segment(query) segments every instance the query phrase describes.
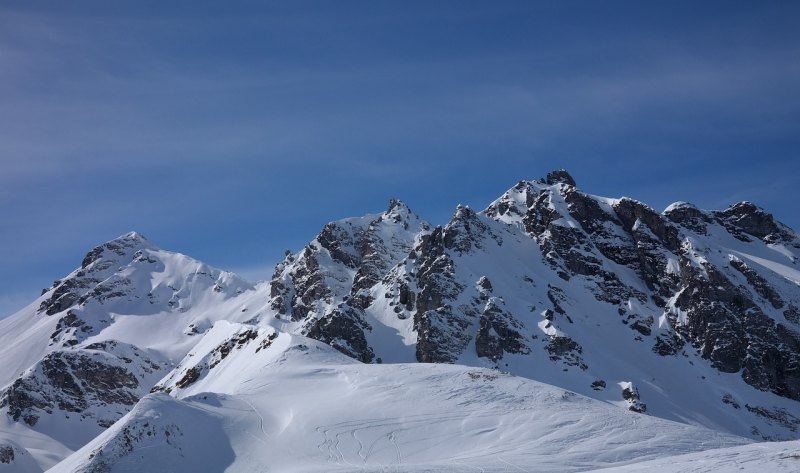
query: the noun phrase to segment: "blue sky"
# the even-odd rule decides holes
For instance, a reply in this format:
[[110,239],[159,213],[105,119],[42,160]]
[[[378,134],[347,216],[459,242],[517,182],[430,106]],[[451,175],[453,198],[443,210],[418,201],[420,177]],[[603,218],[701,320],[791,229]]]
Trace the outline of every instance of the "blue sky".
[[383,210],[390,196],[400,198],[432,223],[445,223],[458,202],[481,208],[520,179],[535,179],[556,168],[568,168],[582,189],[597,195],[636,197],[658,209],[682,199],[713,210],[744,199],[754,201],[794,228],[800,228],[800,28],[800,2],[594,2],[350,1],[232,2],[9,2],[0,9],[0,318],[36,298],[40,289],[73,269],[91,247],[135,228],[163,248],[183,252],[216,266],[266,278],[285,249],[299,250],[328,220]]

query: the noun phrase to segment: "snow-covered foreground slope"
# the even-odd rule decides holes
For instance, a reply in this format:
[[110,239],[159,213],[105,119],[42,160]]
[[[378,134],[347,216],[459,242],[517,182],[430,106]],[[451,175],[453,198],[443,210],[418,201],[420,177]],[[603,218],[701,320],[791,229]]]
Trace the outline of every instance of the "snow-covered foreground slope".
[[[230,472],[275,471],[289,472],[378,471],[438,472],[473,471],[571,471],[614,465],[713,448],[745,444],[746,439],[633,413],[548,385],[491,370],[452,365],[430,364],[371,365],[358,363],[313,340],[261,329],[256,336],[233,350],[219,363],[219,372],[212,371],[181,389],[172,384],[171,396],[160,392],[146,396],[127,416],[50,472],[159,472],[163,471]],[[230,326],[213,335],[221,344]]]
[[630,465],[599,470],[599,472],[606,473],[618,472],[623,473],[645,472],[652,473],[737,473],[744,471],[779,473],[794,473],[800,470],[800,441],[761,443],[712,450],[662,458]]

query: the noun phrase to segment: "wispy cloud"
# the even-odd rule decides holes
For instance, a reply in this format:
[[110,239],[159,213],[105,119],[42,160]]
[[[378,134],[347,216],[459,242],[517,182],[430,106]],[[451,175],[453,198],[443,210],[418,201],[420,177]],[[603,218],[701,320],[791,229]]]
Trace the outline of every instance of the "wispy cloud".
[[551,5],[509,2],[499,6],[470,5],[455,9],[420,4],[305,8],[270,4],[251,13],[240,6],[160,6],[159,9],[98,4],[66,5],[44,9],[26,6],[0,7],[0,167],[0,259],[8,266],[40,275],[45,266],[67,271],[94,244],[132,229],[155,235],[156,242],[177,250],[209,255],[212,264],[242,266],[252,276],[262,271],[255,259],[274,260],[287,247],[295,249],[329,219],[378,210],[389,194],[416,202],[423,216],[448,216],[456,200],[480,206],[520,178],[535,178],[552,167],[570,166],[583,187],[594,193],[631,193],[657,206],[672,199],[691,199],[708,206],[746,192],[764,196],[766,206],[797,199],[795,187],[784,185],[788,176],[797,176],[800,118],[800,41],[795,31],[778,20],[792,16],[771,10],[707,12],[706,17],[659,17],[635,7],[625,9],[626,18],[586,5],[568,12]]

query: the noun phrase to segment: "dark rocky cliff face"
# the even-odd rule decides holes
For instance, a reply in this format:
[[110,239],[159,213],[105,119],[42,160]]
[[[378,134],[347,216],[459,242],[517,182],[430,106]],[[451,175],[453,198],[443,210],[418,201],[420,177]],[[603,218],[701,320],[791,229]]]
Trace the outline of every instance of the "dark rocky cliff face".
[[127,281],[107,281],[108,277],[119,267],[128,263],[133,259],[144,260],[148,258],[141,250],[152,247],[140,234],[133,232],[122,237],[99,246],[90,251],[83,260],[80,269],[69,277],[55,282],[51,288],[45,289],[44,293],[50,292],[49,297],[40,304],[39,311],[49,316],[54,315],[67,309],[77,303],[83,303],[89,299],[103,300],[124,295]]
[[297,254],[288,253],[284,261],[277,266],[271,281],[270,306],[282,317],[301,324],[303,334],[329,344],[343,353],[365,362],[375,360],[373,348],[369,346],[365,333],[372,329],[362,312],[374,302],[370,290],[396,265],[411,252],[416,242],[430,231],[430,225],[416,215],[401,201],[392,199],[387,210],[380,215],[334,221],[326,225],[314,241]]
[[79,349],[52,351],[32,368],[28,370],[0,393],[0,408],[6,408],[8,416],[15,421],[22,421],[31,426],[35,426],[41,417],[59,411],[74,415],[82,420],[90,420],[105,428],[117,420],[150,389],[148,384],[167,372],[168,364],[135,347],[115,342],[102,342]]
[[[284,312],[300,311],[299,317],[309,317],[308,305],[334,306],[318,312],[306,333],[366,362],[380,357],[380,347],[369,347],[369,312],[376,310],[374,294],[384,293],[398,320],[410,317],[416,336],[416,360],[423,362],[456,362],[468,353],[499,364],[507,355],[533,355],[535,343],[543,343],[549,360],[585,370],[591,365],[583,357],[581,343],[556,327],[569,327],[579,313],[578,302],[586,290],[597,303],[613,306],[634,339],[650,345],[652,352],[661,356],[683,356],[692,349],[722,373],[738,373],[751,386],[793,399],[800,399],[800,327],[797,323],[800,292],[796,284],[775,284],[776,274],[731,252],[721,243],[715,248],[707,242],[732,238],[761,250],[777,243],[797,250],[800,244],[792,231],[751,203],[743,202],[719,212],[705,212],[682,202],[661,213],[634,199],[601,199],[582,192],[566,170],[553,171],[543,181],[521,181],[480,214],[460,205],[448,224],[406,239],[401,251],[392,254],[385,249],[386,236],[374,230],[389,214],[353,231],[327,230],[298,257],[292,256],[278,268],[273,284],[275,306]],[[476,255],[500,255],[505,240],[519,240],[519,230],[536,244],[538,251],[533,253],[556,277],[548,286],[544,308],[543,334],[531,333],[530,314],[506,309],[504,299],[495,295],[492,281],[467,262]],[[353,281],[336,290],[314,259],[323,248],[330,259],[356,271]],[[542,275],[529,274],[531,285]],[[290,278],[285,277],[287,267],[293,267]],[[467,266],[474,276],[464,276]],[[501,287],[501,294],[508,294],[508,287]],[[330,296],[337,291],[347,296]]]

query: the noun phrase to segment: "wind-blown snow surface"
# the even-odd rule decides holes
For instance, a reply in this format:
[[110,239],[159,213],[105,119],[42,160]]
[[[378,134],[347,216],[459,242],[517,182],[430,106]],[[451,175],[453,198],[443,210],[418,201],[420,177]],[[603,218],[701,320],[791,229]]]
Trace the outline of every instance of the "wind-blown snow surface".
[[662,473],[738,473],[744,471],[754,471],[774,473],[794,473],[800,470],[800,441],[790,441],[788,442],[758,443],[737,447],[710,450],[683,455],[667,457],[620,467],[613,467],[597,472],[608,473],[616,472],[625,473],[643,472]]
[[[226,471],[231,472],[274,471],[290,472],[377,471],[417,472],[492,471],[575,471],[662,457],[666,455],[748,443],[746,439],[637,414],[551,386],[491,370],[452,365],[420,364],[369,365],[358,363],[313,340],[261,329],[257,336],[234,350],[210,373],[183,390],[172,385],[172,397],[162,393],[148,395],[127,416],[50,472]],[[210,332],[194,354],[201,357],[202,345],[217,346],[236,328],[222,321],[223,326]]]

